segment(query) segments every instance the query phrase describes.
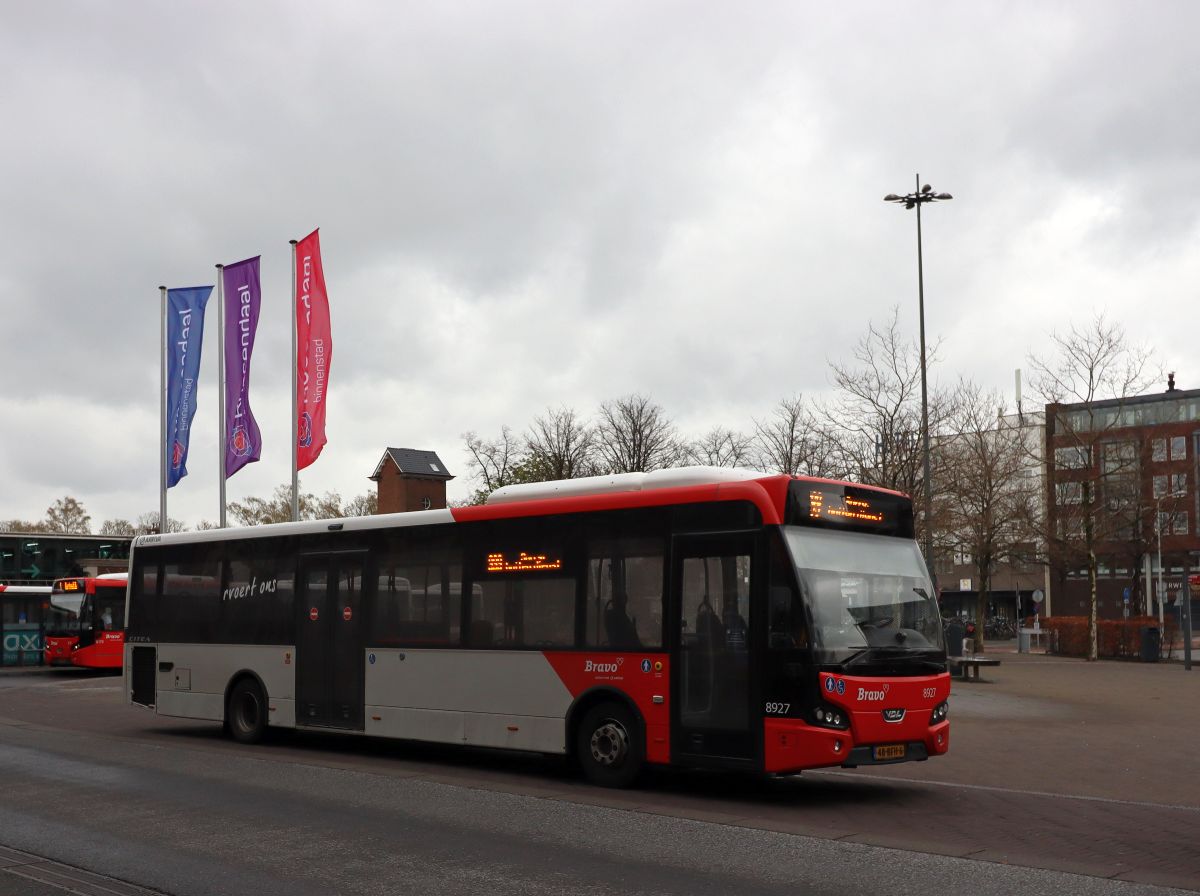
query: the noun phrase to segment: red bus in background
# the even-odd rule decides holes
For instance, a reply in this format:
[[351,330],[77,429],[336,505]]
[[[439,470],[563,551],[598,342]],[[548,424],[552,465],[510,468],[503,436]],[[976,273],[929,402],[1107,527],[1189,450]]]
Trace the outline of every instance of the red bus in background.
[[45,624],[45,664],[55,666],[69,665],[90,668],[121,669],[123,655],[125,608],[128,575],[123,573],[90,577],[72,577],[56,580],[53,584]]

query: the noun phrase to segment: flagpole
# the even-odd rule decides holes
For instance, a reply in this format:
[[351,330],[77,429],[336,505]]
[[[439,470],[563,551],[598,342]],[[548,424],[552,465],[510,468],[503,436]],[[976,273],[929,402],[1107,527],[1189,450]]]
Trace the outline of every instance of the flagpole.
[[225,337],[223,283],[223,264],[217,264],[218,318],[218,345],[219,349],[218,360],[219,419],[218,432],[219,476],[219,528],[227,527],[226,510],[226,446],[227,442],[225,398],[226,390],[225,359]]
[[170,450],[167,444],[167,287],[160,286],[161,319],[160,324],[160,504],[159,533],[165,533],[167,513],[167,456]]
[[298,485],[298,401],[297,393],[298,387],[298,345],[297,322],[298,308],[296,288],[296,277],[297,240],[289,240],[291,248],[292,300],[291,318],[292,350],[291,355],[292,359],[291,434],[291,520],[296,522],[299,518]]

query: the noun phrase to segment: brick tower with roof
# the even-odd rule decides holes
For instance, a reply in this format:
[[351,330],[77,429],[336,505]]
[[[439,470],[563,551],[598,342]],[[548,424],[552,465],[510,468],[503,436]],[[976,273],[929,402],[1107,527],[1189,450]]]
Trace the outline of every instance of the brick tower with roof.
[[388,447],[370,479],[377,482],[378,514],[447,508],[446,483],[454,478],[434,451]]

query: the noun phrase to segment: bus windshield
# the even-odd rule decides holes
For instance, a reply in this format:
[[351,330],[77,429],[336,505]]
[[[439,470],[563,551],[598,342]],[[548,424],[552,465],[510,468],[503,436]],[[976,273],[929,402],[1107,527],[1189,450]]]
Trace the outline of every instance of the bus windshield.
[[54,637],[79,636],[81,628],[80,621],[82,608],[85,597],[85,593],[74,593],[70,594],[54,593],[51,597],[45,624],[46,635]]
[[923,558],[915,542],[904,538],[787,526],[786,538],[813,624],[812,641],[819,662],[843,662],[861,655],[894,656],[944,650],[941,619]]

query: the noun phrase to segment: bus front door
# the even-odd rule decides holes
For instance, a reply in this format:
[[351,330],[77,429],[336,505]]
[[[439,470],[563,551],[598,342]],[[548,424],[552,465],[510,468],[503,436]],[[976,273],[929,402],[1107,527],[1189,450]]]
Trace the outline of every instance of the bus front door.
[[752,577],[753,540],[747,536],[676,537],[673,552],[672,598],[678,658],[673,665],[672,740],[675,761],[694,759],[740,763],[755,758],[755,740],[752,730],[750,644],[750,600]]
[[299,593],[297,597],[296,676],[297,724],[361,731],[364,726],[364,596],[366,552],[305,555],[301,560]]

